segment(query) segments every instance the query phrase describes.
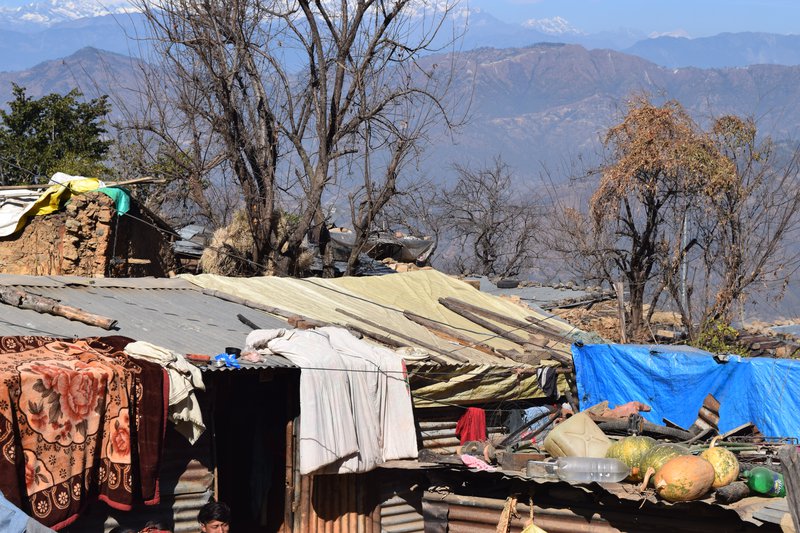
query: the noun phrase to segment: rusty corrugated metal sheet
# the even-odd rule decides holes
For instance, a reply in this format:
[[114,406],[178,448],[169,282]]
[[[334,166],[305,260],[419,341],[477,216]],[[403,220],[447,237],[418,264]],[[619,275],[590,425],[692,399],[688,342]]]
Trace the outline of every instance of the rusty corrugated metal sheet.
[[[423,448],[441,454],[455,454],[456,448],[460,445],[460,441],[456,434],[456,421],[419,421],[420,434]],[[504,434],[504,428],[500,427],[489,427],[487,429],[490,439],[495,436],[499,436]]]
[[424,533],[424,521],[421,510],[414,507],[408,502],[406,497],[396,495],[381,503],[380,515],[381,533]]
[[76,522],[63,530],[64,533],[81,533],[91,531],[107,531],[119,525],[130,527],[138,530],[149,521],[159,522],[176,533],[196,533],[198,528],[197,517],[199,510],[212,496],[213,476],[207,465],[211,465],[209,439],[207,433],[193,446],[169,424],[166,431],[164,446],[159,476],[161,502],[154,506],[137,505],[130,511],[116,510],[100,502],[92,503]]
[[[611,499],[585,499],[575,494],[568,498],[566,492],[560,491],[558,496],[550,491],[536,491],[533,495],[533,502],[540,501],[542,506],[534,505],[534,523],[549,533],[564,533],[638,531],[697,533],[712,531],[765,532],[781,530],[776,524],[763,524],[743,521],[736,513],[715,508],[701,502],[688,502],[678,505],[660,504],[653,506],[648,502],[615,501]],[[437,516],[426,510],[425,519],[445,525],[447,533],[495,532],[500,519],[506,499],[426,492],[423,498],[428,510],[434,507],[440,509]],[[530,508],[524,501],[517,501],[516,511],[519,516],[510,522],[511,532],[520,533],[529,516]],[[719,511],[712,514],[711,510]]]
[[[426,493],[424,499],[435,502],[444,502],[448,504],[447,523],[449,533],[495,532],[506,500],[452,494],[444,495]],[[541,508],[534,505],[534,523],[549,533],[580,533],[584,532],[611,533],[620,531],[596,513],[590,512],[580,515],[568,509]],[[529,519],[530,507],[519,501],[516,507],[517,517],[510,521],[510,532],[519,533],[524,529],[525,521]]]
[[296,508],[295,533],[378,533],[380,529],[380,506],[373,487],[373,477],[369,474],[346,474],[336,475],[300,476],[300,499]]

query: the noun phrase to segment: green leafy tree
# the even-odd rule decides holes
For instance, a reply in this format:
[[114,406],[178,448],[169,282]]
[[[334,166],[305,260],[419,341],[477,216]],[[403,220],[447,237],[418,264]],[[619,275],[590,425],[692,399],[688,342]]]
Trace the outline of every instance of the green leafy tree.
[[13,84],[13,99],[8,104],[8,110],[0,110],[0,182],[5,185],[38,182],[58,171],[91,176],[101,174],[106,170],[102,163],[113,141],[103,139],[106,132],[104,118],[110,110],[106,95],[83,103],[79,100],[84,96],[79,90],[73,90],[64,96],[54,93],[35,99],[27,95],[26,88]]

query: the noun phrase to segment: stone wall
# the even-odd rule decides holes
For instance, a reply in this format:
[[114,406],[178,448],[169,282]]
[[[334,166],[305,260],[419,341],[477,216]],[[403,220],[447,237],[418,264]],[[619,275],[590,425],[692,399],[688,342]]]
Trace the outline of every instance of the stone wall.
[[169,239],[155,227],[159,224],[132,203],[131,217],[125,216],[117,218],[113,200],[101,192],[74,196],[62,211],[44,216],[33,217],[19,234],[0,239],[0,273],[30,275],[76,275],[90,277],[164,276],[175,267]]

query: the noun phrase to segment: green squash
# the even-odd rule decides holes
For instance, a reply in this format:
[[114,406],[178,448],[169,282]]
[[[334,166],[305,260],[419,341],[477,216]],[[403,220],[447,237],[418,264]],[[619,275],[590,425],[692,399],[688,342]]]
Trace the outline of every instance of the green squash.
[[652,486],[653,484],[651,480],[652,476],[658,472],[664,464],[673,458],[686,455],[690,455],[689,449],[683,445],[672,443],[662,443],[652,447],[645,455],[642,459],[640,469],[643,473],[643,482],[640,489],[644,490],[648,485]]
[[711,488],[716,489],[728,485],[738,478],[740,470],[740,466],[737,458],[734,453],[727,449],[716,446],[719,436],[717,436],[712,441],[709,448],[701,453],[700,456],[710,462],[714,468],[715,478]]
[[610,446],[606,454],[606,458],[614,458],[622,461],[632,470],[627,480],[637,482],[643,479],[644,470],[641,466],[642,460],[649,450],[657,444],[655,440],[649,437],[643,436],[629,436],[617,441]]

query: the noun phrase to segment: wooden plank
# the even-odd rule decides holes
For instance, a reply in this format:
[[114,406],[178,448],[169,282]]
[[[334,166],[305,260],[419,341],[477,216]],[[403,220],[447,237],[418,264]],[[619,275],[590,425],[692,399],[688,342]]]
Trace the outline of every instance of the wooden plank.
[[787,445],[781,447],[778,451],[778,455],[783,470],[784,480],[786,487],[786,499],[792,519],[795,531],[800,531],[800,457],[798,454],[797,447],[793,445]]

